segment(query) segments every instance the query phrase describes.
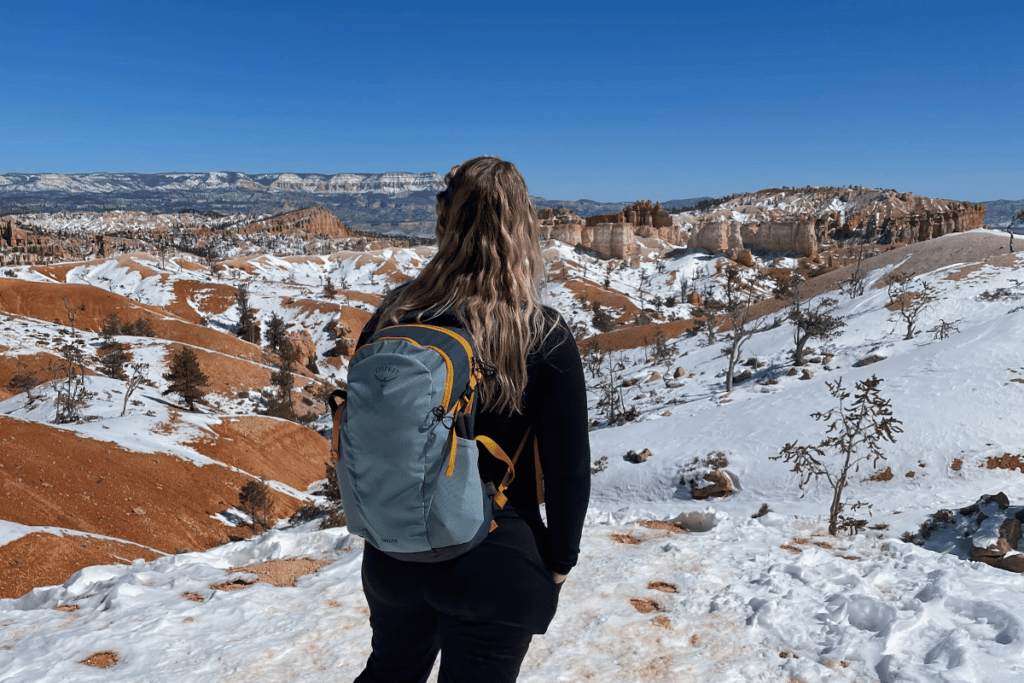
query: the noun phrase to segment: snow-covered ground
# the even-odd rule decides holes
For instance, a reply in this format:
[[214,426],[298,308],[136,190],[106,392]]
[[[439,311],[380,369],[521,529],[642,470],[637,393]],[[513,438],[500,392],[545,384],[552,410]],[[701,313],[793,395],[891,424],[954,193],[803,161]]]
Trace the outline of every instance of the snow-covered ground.
[[[999,682],[1020,680],[1024,670],[1024,579],[1015,574],[901,541],[939,508],[957,509],[1001,490],[1013,504],[1024,504],[1024,473],[986,466],[989,457],[1023,453],[1024,375],[1024,288],[1019,257],[1014,268],[985,266],[957,279],[955,266],[921,276],[937,288],[941,298],[923,313],[918,330],[956,320],[956,330],[943,340],[923,331],[909,341],[886,308],[886,290],[869,287],[886,273],[872,271],[864,296],[841,299],[836,313],[847,321],[841,337],[824,345],[812,341],[817,356],[832,355],[807,381],[788,374],[793,331],[787,324],[754,335],[742,356],[757,359],[753,377],[724,395],[722,343],[702,347],[699,337],[673,339],[673,358],[655,365],[644,348],[613,353],[617,375],[639,381],[621,389],[625,405],[638,407],[638,421],[591,431],[593,458],[605,467],[593,476],[593,495],[578,566],[569,577],[550,632],[536,638],[519,677],[524,683],[558,681],[766,681]],[[19,599],[0,601],[0,681],[235,681],[352,680],[369,653],[370,633],[358,575],[363,542],[340,531],[285,525],[256,539],[125,566],[89,567],[59,586],[37,589]],[[873,375],[883,379],[880,389],[904,429],[884,450],[893,478],[870,482],[871,469],[857,472],[847,498],[872,503],[867,529],[854,537],[826,535],[829,489],[800,490],[788,465],[771,459],[789,442],[818,443],[825,427],[810,414],[835,407],[825,382],[841,379],[847,388]],[[295,556],[335,560],[290,588],[259,584],[234,592],[213,591],[233,567]],[[646,274],[627,270],[608,275],[592,260],[585,276],[599,284],[607,275],[632,301],[677,287],[670,274],[714,273],[710,257],[688,254]],[[702,475],[710,453],[721,453],[739,490],[728,498],[697,502],[680,480]],[[562,285],[551,285],[551,299],[571,321],[589,326],[590,316]],[[641,522],[682,516],[699,532],[677,533]],[[119,662],[106,670],[80,664],[93,653],[115,651]],[[604,424],[597,403],[599,377],[590,376],[592,418]],[[372,281],[354,262],[345,276],[350,286]],[[317,274],[292,270],[297,286],[318,287]],[[654,455],[641,465],[624,460],[626,452],[646,448]],[[861,368],[853,365],[870,354],[883,359]],[[581,264],[587,259],[567,249],[563,258]],[[267,273],[286,267],[268,260]],[[772,512],[753,518],[764,503]]]

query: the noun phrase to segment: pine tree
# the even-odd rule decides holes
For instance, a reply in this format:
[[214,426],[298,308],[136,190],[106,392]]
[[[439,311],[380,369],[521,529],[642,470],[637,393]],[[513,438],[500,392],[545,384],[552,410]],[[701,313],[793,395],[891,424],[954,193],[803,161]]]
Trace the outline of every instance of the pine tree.
[[335,298],[337,292],[335,287],[332,281],[328,275],[323,290],[323,294],[327,299],[332,300]]
[[199,388],[209,384],[209,377],[203,373],[195,354],[189,347],[184,347],[173,357],[170,371],[162,376],[170,384],[163,394],[176,393],[181,396],[190,411],[195,411],[195,402],[202,400],[206,392]]
[[296,415],[292,398],[294,390],[294,377],[292,373],[292,369],[297,357],[296,351],[289,338],[285,336],[280,346],[279,354],[281,361],[281,367],[271,375],[272,390],[263,392],[263,397],[267,405],[265,414],[291,420],[295,419]]
[[249,304],[248,285],[243,283],[238,288],[236,296],[236,305],[238,309],[239,319],[237,334],[241,338],[253,344],[259,344],[261,340],[260,322],[256,319],[254,311]]
[[281,349],[281,344],[287,335],[284,320],[275,311],[272,315],[267,325],[265,337],[269,348],[276,353],[280,353]]

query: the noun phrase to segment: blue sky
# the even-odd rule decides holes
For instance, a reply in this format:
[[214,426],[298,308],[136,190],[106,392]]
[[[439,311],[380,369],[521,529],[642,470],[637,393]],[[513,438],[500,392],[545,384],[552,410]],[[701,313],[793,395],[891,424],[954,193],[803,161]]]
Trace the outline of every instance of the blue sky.
[[689,198],[788,185],[864,185],[973,201],[1024,197],[1024,6],[1017,2],[620,2],[604,10],[601,3],[380,3],[387,11],[349,2],[4,2],[0,36],[0,172],[168,171],[321,172],[439,171],[478,154],[496,154],[517,163],[534,194],[548,198],[615,200]]

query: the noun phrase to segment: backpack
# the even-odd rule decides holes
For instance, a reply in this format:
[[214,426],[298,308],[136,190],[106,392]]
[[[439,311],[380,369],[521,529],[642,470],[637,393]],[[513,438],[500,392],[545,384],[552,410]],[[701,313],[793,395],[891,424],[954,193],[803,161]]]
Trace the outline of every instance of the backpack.
[[[347,528],[376,548],[397,559],[422,562],[438,562],[458,556],[481,542],[495,526],[493,511],[508,502],[504,492],[514,477],[514,466],[529,436],[529,430],[512,459],[490,437],[474,435],[477,385],[482,376],[469,333],[456,325],[413,323],[408,315],[400,324],[379,330],[354,353],[349,366],[347,391],[337,390],[327,398],[333,421],[332,449]],[[508,467],[500,485],[482,481],[478,470],[479,444]],[[442,323],[453,322],[452,318],[439,318]]]

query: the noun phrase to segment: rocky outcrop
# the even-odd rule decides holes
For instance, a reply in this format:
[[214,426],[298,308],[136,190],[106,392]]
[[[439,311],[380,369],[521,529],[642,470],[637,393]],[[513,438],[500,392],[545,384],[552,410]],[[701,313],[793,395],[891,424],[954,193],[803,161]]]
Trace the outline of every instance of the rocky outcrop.
[[720,253],[733,249],[747,248],[752,250],[795,253],[812,258],[816,256],[822,243],[830,240],[859,239],[881,243],[912,243],[978,228],[984,223],[985,206],[964,202],[916,196],[910,193],[862,188],[787,188],[768,190],[737,196],[719,205],[715,210],[693,218],[690,246]]
[[618,213],[593,216],[584,219],[562,207],[555,209],[538,209],[538,215],[542,236],[547,239],[555,239],[571,246],[580,246],[595,251],[599,257],[607,259],[625,259],[637,253],[639,247],[636,236],[658,238],[676,245],[685,244],[686,240],[679,227],[672,224],[671,216],[659,205],[644,199]]
[[950,536],[969,539],[969,556],[971,560],[1016,573],[1024,573],[1024,555],[1019,546],[1022,539],[1022,528],[1021,523],[1024,518],[1024,507],[1012,507],[1007,496],[1002,492],[992,495],[984,495],[975,503],[954,512],[947,509],[939,510],[923,525],[918,533],[904,538],[927,547],[948,548]]
[[[600,257],[608,259],[622,259],[627,258],[637,252],[638,247],[633,230],[631,225],[622,223],[602,223],[588,228],[584,233],[583,246],[594,250]],[[587,244],[587,236],[591,237]]]
[[297,359],[300,364],[305,365],[308,361],[316,359],[317,355],[316,345],[311,336],[308,330],[301,330],[289,332],[288,336],[294,350],[295,350]]
[[38,235],[21,228],[14,216],[0,217],[0,265],[16,265],[40,263],[64,258],[65,252],[61,243],[55,239],[45,235]]
[[316,235],[333,239],[349,237],[350,233],[342,223],[329,211],[322,207],[315,207],[282,214],[242,226],[238,226],[235,231],[242,234],[265,233],[288,233],[297,232],[306,235]]

